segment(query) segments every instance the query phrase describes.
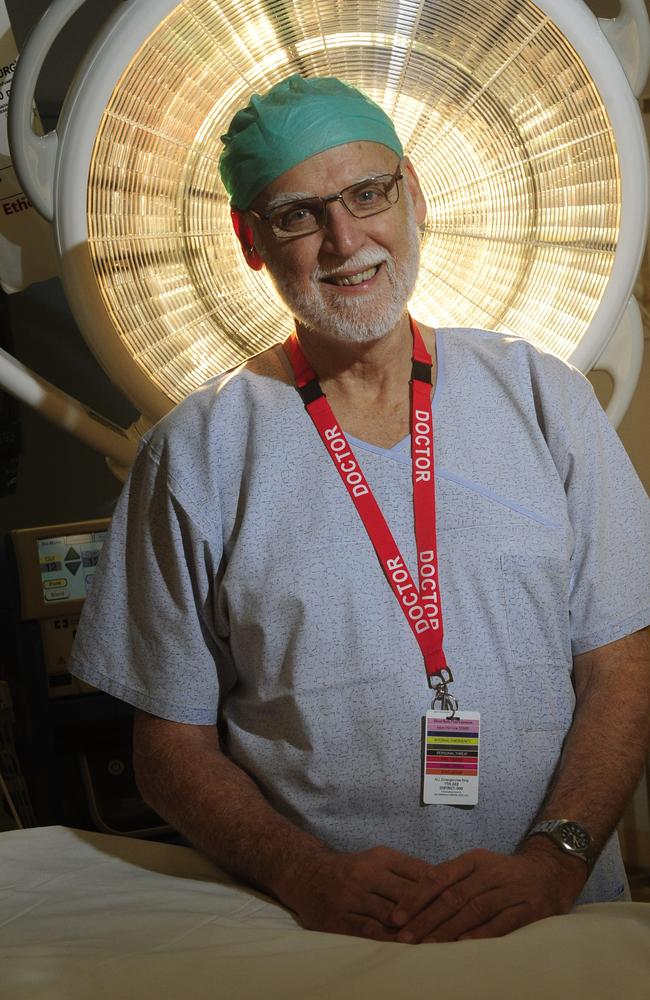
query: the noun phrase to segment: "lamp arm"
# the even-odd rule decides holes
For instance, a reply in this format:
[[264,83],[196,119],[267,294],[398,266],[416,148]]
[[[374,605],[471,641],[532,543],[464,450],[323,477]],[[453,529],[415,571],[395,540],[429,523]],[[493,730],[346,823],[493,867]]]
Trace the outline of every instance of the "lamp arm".
[[124,478],[121,472],[127,472],[136,456],[139,433],[135,426],[127,431],[101,416],[30,370],[6,351],[0,349],[0,387],[31,407],[43,416],[107,458],[112,469],[119,478]]
[[54,0],[30,33],[18,59],[12,83],[7,122],[9,144],[12,162],[22,188],[38,212],[48,221],[53,221],[53,202],[54,180],[58,143],[58,136],[55,129],[44,135],[37,135],[33,128],[33,112],[35,88],[45,59],[55,39],[73,14],[81,7],[85,0]]
[[621,0],[621,9],[618,17],[613,19],[598,19],[601,28],[615,52],[625,72],[633,92],[637,98],[641,95],[650,71],[650,21],[644,0]]
[[609,374],[612,379],[614,388],[611,398],[606,408],[606,414],[614,427],[618,427],[631,401],[637,386],[642,366],[644,350],[644,332],[640,308],[635,298],[631,297],[621,320],[613,335],[592,367],[597,370],[603,370]]

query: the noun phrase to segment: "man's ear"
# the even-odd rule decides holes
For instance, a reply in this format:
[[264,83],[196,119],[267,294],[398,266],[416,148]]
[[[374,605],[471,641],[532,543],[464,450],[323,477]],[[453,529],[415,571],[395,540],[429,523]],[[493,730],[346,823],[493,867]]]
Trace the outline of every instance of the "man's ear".
[[426,201],[423,194],[416,171],[409,159],[405,156],[403,172],[405,185],[407,185],[412,197],[416,222],[420,226],[425,222],[427,210]]
[[242,248],[246,262],[251,269],[258,271],[264,267],[264,261],[254,247],[254,234],[252,228],[245,220],[243,213],[237,210],[232,209],[230,214],[233,227],[238,240]]

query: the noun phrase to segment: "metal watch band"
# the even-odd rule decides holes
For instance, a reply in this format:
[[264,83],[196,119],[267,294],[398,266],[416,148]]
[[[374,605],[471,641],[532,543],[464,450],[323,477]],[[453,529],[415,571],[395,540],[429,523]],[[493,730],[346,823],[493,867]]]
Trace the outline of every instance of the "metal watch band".
[[[591,834],[580,824],[572,820],[565,819],[547,820],[535,825],[527,834],[526,839],[537,834],[546,835],[556,843],[559,848],[569,855],[582,859],[591,870],[597,854]],[[577,835],[581,842],[580,846],[572,846],[568,834]]]

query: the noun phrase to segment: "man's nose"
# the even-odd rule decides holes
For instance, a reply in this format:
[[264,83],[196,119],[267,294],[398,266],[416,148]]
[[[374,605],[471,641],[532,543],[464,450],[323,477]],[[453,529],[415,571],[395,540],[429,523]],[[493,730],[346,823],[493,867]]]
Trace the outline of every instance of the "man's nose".
[[333,200],[326,205],[326,216],[323,228],[323,248],[327,251],[338,255],[349,256],[361,247],[365,241],[365,236],[363,228],[363,221],[354,217],[340,200]]

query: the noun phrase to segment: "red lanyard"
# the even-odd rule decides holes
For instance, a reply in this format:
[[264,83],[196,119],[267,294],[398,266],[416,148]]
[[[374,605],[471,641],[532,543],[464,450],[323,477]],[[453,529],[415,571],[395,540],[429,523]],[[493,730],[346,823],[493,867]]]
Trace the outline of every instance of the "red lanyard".
[[308,412],[354,503],[376,552],[385,574],[421,649],[429,679],[446,676],[441,671],[449,672],[443,649],[443,627],[440,599],[435,517],[434,439],[430,397],[432,361],[415,322],[410,318],[413,343],[411,387],[411,442],[415,532],[417,555],[419,590],[415,585],[384,517],[353,452],[330,407],[314,372],[302,351],[295,330],[285,342],[294,372],[297,388]]

